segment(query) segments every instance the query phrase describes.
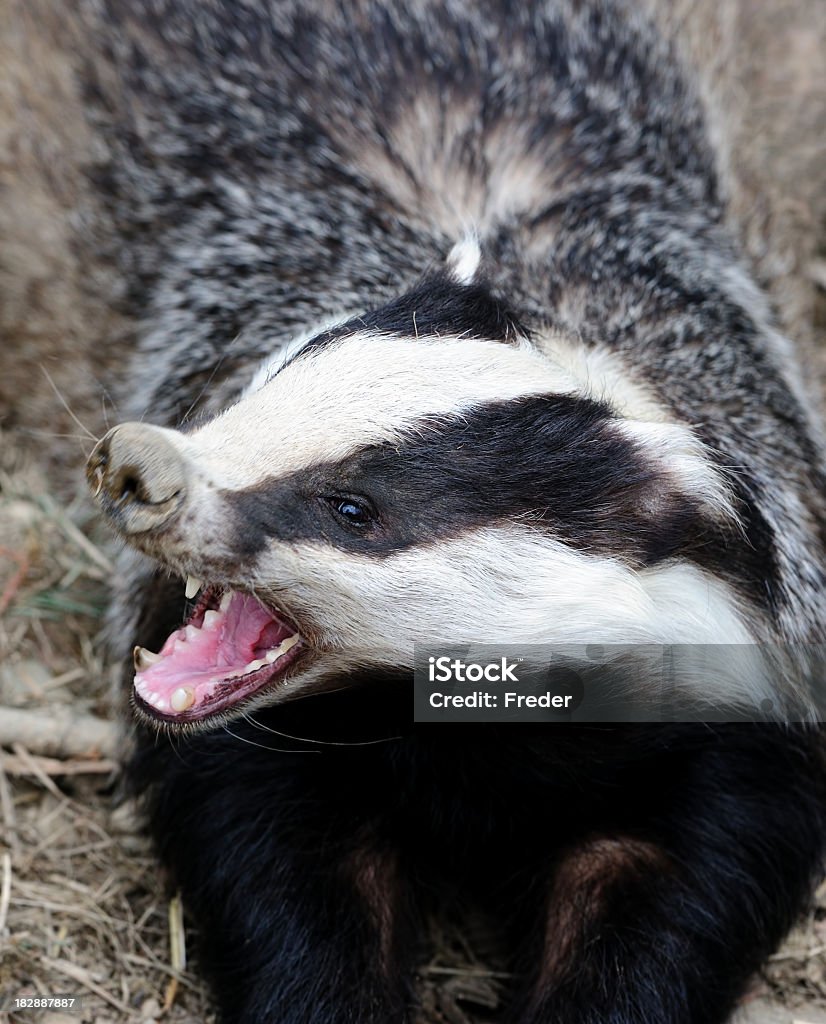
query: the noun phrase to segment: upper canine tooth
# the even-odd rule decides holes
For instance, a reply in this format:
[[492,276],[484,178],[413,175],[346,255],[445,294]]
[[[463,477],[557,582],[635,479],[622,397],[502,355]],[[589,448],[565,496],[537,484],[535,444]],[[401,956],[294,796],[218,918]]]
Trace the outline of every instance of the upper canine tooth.
[[186,580],[185,593],[186,599],[192,599],[203,586],[203,581],[195,576],[188,575]]
[[227,590],[223,595],[220,602],[219,607],[219,611],[224,612],[227,610],[231,601],[232,595],[230,590]]
[[136,671],[144,671],[157,662],[161,660],[161,656],[148,650],[140,646],[136,645],[133,650],[133,661]]

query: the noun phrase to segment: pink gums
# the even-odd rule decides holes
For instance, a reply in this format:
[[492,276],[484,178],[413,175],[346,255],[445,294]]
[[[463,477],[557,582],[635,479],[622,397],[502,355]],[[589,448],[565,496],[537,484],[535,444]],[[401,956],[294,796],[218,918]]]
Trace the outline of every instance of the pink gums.
[[205,611],[200,626],[190,623],[170,635],[159,653],[160,660],[135,675],[135,688],[139,697],[151,707],[166,714],[176,714],[171,708],[170,697],[177,688],[185,686],[193,689],[195,707],[210,697],[217,686],[228,683],[258,669],[250,667],[250,663],[263,658],[294,632],[292,628],[275,618],[251,595],[232,590],[227,607],[222,611],[218,609]]

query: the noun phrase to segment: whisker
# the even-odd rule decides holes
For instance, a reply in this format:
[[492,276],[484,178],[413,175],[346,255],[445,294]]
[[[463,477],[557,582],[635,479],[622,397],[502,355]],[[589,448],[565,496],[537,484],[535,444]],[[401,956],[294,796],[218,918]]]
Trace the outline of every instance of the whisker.
[[52,432],[36,428],[27,428],[20,429],[20,433],[30,436],[44,438],[74,439],[85,443],[89,440],[85,434]]
[[103,421],[107,431],[109,430],[111,426],[108,415],[106,404],[108,399],[112,407],[113,411],[115,411],[115,406],[105,388],[101,386],[102,388],[102,392],[100,397],[101,401],[101,413]]
[[100,395],[101,411],[102,419],[108,431],[111,427],[111,423],[107,409],[107,401],[109,407],[116,417],[120,419],[118,408],[118,404],[114,399],[110,391],[102,380],[94,375],[90,375]]
[[[358,741],[336,741],[317,739],[293,735],[277,730],[265,725],[250,715],[246,714],[244,716],[251,725],[264,731],[287,739],[325,746],[346,747],[359,747],[376,745],[393,741],[403,737],[395,736],[384,737],[372,740]],[[342,690],[347,688],[342,686]]]
[[[233,738],[258,748],[272,752],[285,753],[304,753],[309,754],[318,753],[318,751],[299,749],[288,749],[280,748],[258,743],[243,736],[237,734],[231,731],[228,725],[222,725],[223,731]],[[248,716],[244,715],[245,719]]]
[[186,423],[190,415],[195,407],[204,395],[212,382],[216,374],[226,360],[230,352],[241,336],[240,331],[225,348],[206,381],[198,394],[192,402],[180,421],[181,424]]
[[58,399],[74,421],[84,433],[90,439],[96,444],[99,438],[89,430],[79,419],[71,409],[43,364],[40,364],[40,368],[54,391]]
[[87,459],[91,453],[88,438],[84,435],[69,433],[50,432],[34,428],[25,427],[20,429],[21,435],[34,438],[43,439],[69,439],[77,442],[84,459]]

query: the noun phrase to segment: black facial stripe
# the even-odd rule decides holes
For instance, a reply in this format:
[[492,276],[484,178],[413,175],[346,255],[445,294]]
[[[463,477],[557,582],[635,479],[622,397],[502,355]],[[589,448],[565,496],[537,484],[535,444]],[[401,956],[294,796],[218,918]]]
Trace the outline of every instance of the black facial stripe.
[[[483,405],[462,416],[422,419],[402,441],[371,445],[338,462],[318,464],[241,491],[223,492],[232,517],[239,556],[252,560],[273,536],[285,541],[321,540],[347,550],[381,556],[492,524],[521,520],[583,551],[616,557],[642,568],[678,556],[727,576],[753,600],[766,604],[775,574],[771,532],[745,493],[738,495],[748,537],[707,517],[694,497],[681,493],[646,453],[623,433],[606,405],[578,397],[551,395]],[[379,513],[375,525],[355,531],[332,516],[329,502],[319,501],[317,495],[367,495]]]
[[383,307],[360,315],[315,336],[294,355],[294,359],[353,334],[365,331],[400,337],[425,337],[456,336],[505,342],[512,342],[529,333],[510,309],[493,294],[483,281],[462,286],[444,273],[429,275],[413,288]]

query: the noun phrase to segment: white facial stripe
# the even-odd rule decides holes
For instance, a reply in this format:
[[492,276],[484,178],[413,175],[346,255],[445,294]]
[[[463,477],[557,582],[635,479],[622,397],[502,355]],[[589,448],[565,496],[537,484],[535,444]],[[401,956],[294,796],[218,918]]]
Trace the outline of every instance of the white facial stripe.
[[711,461],[706,448],[685,425],[676,423],[660,423],[622,420],[618,422],[618,428],[630,439],[636,442],[653,460],[664,468],[676,487],[699,502],[707,512],[717,518],[739,523],[739,518],[733,503],[733,497],[726,481]]
[[592,349],[561,334],[554,333],[540,336],[537,341],[543,352],[555,363],[566,370],[578,383],[582,392],[596,400],[604,401],[622,417],[647,422],[662,423],[672,421],[672,415],[651,388],[633,378],[631,371],[620,355],[602,348]]
[[354,556],[320,544],[274,545],[258,564],[260,580],[276,579],[319,616],[338,666],[385,664],[411,668],[414,642],[435,647],[448,643],[538,644],[745,645],[743,657],[757,659],[747,672],[742,657],[727,678],[724,673],[715,675],[715,693],[708,694],[709,676],[698,671],[698,697],[752,699],[772,694],[755,642],[768,639],[748,629],[739,613],[735,597],[724,583],[688,564],[666,564],[638,573],[614,560],[586,555],[516,525],[482,529],[432,546],[409,549],[382,559]]
[[316,590],[315,599],[324,604],[324,594],[335,594],[335,608],[324,608],[323,620],[330,622],[330,634],[337,645],[381,651],[396,658],[408,652],[414,642],[436,643],[449,639],[503,643],[747,643],[755,641],[737,612],[734,599],[725,584],[686,564],[666,564],[640,572],[612,559],[585,554],[519,525],[483,528],[437,544],[406,549],[383,558],[359,556],[318,543],[276,544],[258,561],[257,578]]
[[590,350],[560,335],[550,335],[540,339],[540,345],[549,358],[562,367],[577,381],[580,394],[608,404],[621,418],[618,425],[628,438],[639,443],[655,461],[664,466],[677,487],[700,502],[714,517],[738,521],[729,485],[712,461],[706,447],[686,424],[674,422],[672,414],[649,387],[635,380],[619,355],[602,349]]
[[340,459],[367,444],[391,440],[423,417],[459,414],[479,404],[547,393],[574,394],[577,387],[568,375],[527,344],[517,346],[459,338],[420,339],[387,337],[362,333],[310,352],[288,364],[275,378],[184,439],[184,448],[198,463],[200,470],[220,486],[241,488],[268,477],[290,473],[317,462]]
[[300,351],[308,342],[318,335],[344,323],[351,319],[354,314],[350,313],[343,313],[336,316],[318,321],[313,326],[274,350],[271,356],[260,366],[252,380],[243,393],[243,397],[257,391],[269,381],[287,361]]

